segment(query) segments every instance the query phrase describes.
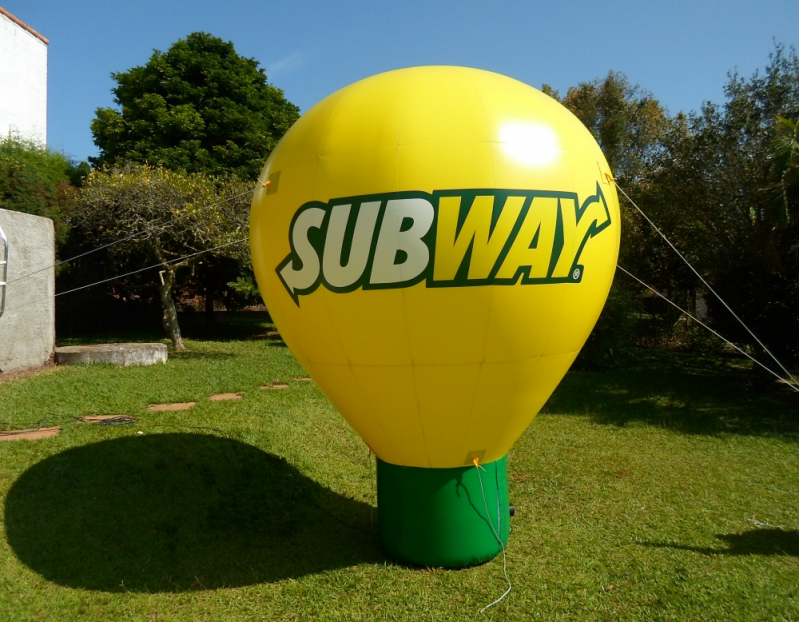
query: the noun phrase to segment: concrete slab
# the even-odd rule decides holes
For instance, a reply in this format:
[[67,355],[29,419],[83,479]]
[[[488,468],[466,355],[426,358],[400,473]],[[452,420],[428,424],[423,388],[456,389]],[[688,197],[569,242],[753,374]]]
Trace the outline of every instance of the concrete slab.
[[55,436],[59,434],[61,430],[61,426],[56,426],[52,427],[9,431],[0,431],[0,441],[34,440],[38,440]]
[[105,425],[119,425],[135,421],[130,415],[91,415],[78,418],[76,421],[80,423],[87,423]]
[[121,344],[102,344],[82,346],[68,346],[56,348],[55,353],[55,363],[59,365],[94,364],[112,364],[121,366],[140,365],[150,365],[158,363],[166,363],[168,354],[166,345],[159,343],[125,343]]
[[172,411],[180,411],[187,410],[195,406],[196,402],[187,402],[183,403],[157,404],[149,406],[147,410],[151,412]]
[[208,400],[215,401],[240,400],[242,399],[242,393],[223,393],[222,394],[218,394],[210,396]]

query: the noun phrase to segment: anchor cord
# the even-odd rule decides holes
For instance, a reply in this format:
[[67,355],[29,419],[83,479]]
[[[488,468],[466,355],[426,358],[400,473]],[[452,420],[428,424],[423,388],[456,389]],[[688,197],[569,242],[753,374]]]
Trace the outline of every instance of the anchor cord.
[[777,358],[755,334],[733,310],[727,303],[712,287],[708,282],[655,224],[631,198],[612,176],[606,174],[619,190],[650,225],[700,280],[704,285],[723,305],[749,334],[775,362],[791,380],[796,385],[797,381],[791,373]]
[[[508,585],[507,590],[497,599],[480,610],[481,614],[490,608],[502,601],[512,591],[512,585],[507,572],[507,562],[505,545],[495,529],[491,520],[488,508],[480,470],[486,471],[478,462],[476,457],[474,463],[476,467],[487,519],[493,535],[501,547],[503,556],[503,572],[504,578]],[[501,531],[501,516],[499,495],[499,491],[497,488],[497,497],[498,525]]]

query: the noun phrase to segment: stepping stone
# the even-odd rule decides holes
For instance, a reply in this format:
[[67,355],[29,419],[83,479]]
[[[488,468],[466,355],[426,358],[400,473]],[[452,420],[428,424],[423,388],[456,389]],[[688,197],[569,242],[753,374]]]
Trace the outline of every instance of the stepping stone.
[[33,429],[6,431],[0,431],[0,441],[33,440],[38,440],[53,437],[59,434],[61,430],[61,426],[56,426],[52,427],[49,427]]
[[82,346],[69,346],[56,348],[54,358],[56,364],[61,365],[92,364],[112,364],[120,366],[139,365],[151,365],[157,363],[167,363],[167,345],[159,343],[124,343],[122,344],[101,344]]
[[93,416],[85,416],[77,419],[77,422],[85,423],[102,424],[132,422],[133,418],[128,415],[95,415]]
[[222,393],[220,394],[213,395],[209,397],[209,401],[219,401],[238,400],[242,400],[242,393]]
[[178,411],[187,410],[193,407],[197,402],[187,402],[185,403],[159,404],[151,405],[147,410],[153,412],[158,411]]

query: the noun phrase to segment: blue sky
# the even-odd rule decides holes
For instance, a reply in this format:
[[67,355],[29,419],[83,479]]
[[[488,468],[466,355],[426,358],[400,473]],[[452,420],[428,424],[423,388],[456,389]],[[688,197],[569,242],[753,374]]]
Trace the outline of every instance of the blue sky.
[[606,75],[609,70],[623,71],[632,81],[650,90],[672,113],[697,109],[704,100],[722,102],[727,71],[736,69],[746,76],[767,63],[774,40],[799,47],[799,14],[795,0],[726,1],[676,0],[669,2],[508,1],[480,2],[469,0],[385,1],[256,0],[166,0],[106,1],[0,0],[1,6],[50,39],[48,143],[80,160],[96,153],[89,126],[97,107],[112,106],[110,73],[146,63],[153,49],[165,50],[176,40],[199,29],[233,42],[239,54],[259,60],[270,80],[304,111],[329,94],[354,81],[387,70],[423,64],[452,64],[481,68],[508,75],[538,88],[546,82],[563,93],[572,85]]

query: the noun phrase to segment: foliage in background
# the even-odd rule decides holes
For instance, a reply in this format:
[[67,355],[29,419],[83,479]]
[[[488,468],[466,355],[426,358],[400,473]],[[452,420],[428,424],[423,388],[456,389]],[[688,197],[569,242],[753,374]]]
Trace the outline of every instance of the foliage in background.
[[[727,100],[723,106],[706,103],[700,112],[674,117],[661,150],[639,188],[640,205],[765,343],[784,358],[799,357],[799,223],[792,215],[797,213],[796,156],[792,142],[799,113],[799,60],[794,52],[777,45],[764,72],[757,72],[748,80],[732,73],[725,88]],[[641,278],[682,301],[699,286],[697,280],[643,222],[635,233],[641,237],[636,253],[624,258]],[[707,297],[713,325],[729,338],[758,349],[751,338],[712,296]]]
[[[570,88],[563,98],[546,85],[543,90],[560,101],[584,123],[599,142],[618,181],[682,252],[772,348],[785,358],[799,357],[799,66],[795,52],[777,45],[765,70],[748,79],[730,73],[724,105],[706,103],[699,112],[670,116],[652,94],[617,72]],[[275,143],[297,116],[297,109],[269,84],[255,61],[238,57],[231,44],[203,33],[193,33],[164,52],[156,52],[145,66],[114,75],[118,85],[114,91],[120,110],[99,109],[92,128],[102,152],[97,162],[148,161],[176,170],[233,173],[252,179]],[[590,368],[617,365],[634,344],[706,349],[707,345],[674,309],[657,301],[642,288],[619,273],[607,306],[577,365]],[[709,306],[709,321],[721,332],[745,346],[754,347],[751,339],[703,289],[695,276],[622,196],[622,241],[619,263],[687,310],[695,312],[703,295]],[[212,312],[216,301],[234,309],[257,302],[258,293],[246,258],[239,262],[209,256],[178,278],[184,301],[204,298],[206,311]]]
[[57,243],[65,241],[68,231],[67,219],[70,204],[82,177],[88,174],[88,167],[84,162],[77,166],[64,154],[51,150],[34,142],[8,137],[0,141],[0,208],[53,219]]
[[256,281],[251,264],[233,281],[226,284],[232,293],[233,302],[233,308],[240,308],[246,306],[254,306],[263,304],[263,300]]
[[[707,102],[698,113],[668,115],[650,93],[630,84],[625,75],[612,72],[605,78],[571,88],[563,99],[548,86],[543,90],[561,101],[587,126],[601,146],[620,185],[770,348],[787,361],[799,357],[799,102],[799,61],[795,52],[777,44],[765,70],[747,79],[732,72],[725,88],[726,101],[722,106]],[[729,338],[758,352],[760,347],[711,294],[626,199],[620,195],[623,227],[619,263],[685,309],[696,313],[698,300],[704,293],[713,326]],[[579,363],[612,363],[603,353],[624,350],[624,340],[636,333],[638,344],[706,348],[704,341],[695,338],[678,311],[649,298],[648,292],[619,274],[634,298],[649,305],[635,332],[625,331],[619,314],[613,311],[621,297],[617,284]],[[607,340],[615,334],[619,341],[611,347]]]
[[[151,166],[130,163],[123,168],[99,170],[91,173],[77,197],[71,223],[85,245],[91,249],[134,236],[129,240],[112,246],[102,254],[102,267],[114,275],[156,264],[160,267],[142,274],[139,283],[145,287],[157,286],[163,313],[163,325],[176,350],[182,350],[183,346],[173,296],[178,280],[178,271],[194,270],[201,261],[243,260],[247,252],[246,244],[238,243],[246,238],[250,188],[235,178],[215,178],[199,173],[188,174]],[[205,254],[219,245],[232,244]],[[99,261],[92,257],[90,265],[97,266]],[[94,276],[97,281],[100,273],[96,272]]]
[[101,156],[91,161],[97,166],[117,164],[124,160],[159,165],[169,169],[222,175],[233,174],[250,181],[257,177],[268,155],[282,136],[299,116],[299,109],[286,100],[281,90],[267,83],[267,77],[256,60],[238,56],[232,44],[206,33],[195,32],[173,44],[167,52],[155,51],[146,65],[111,74],[117,85],[113,90],[118,109],[98,108],[91,128]]
[[[544,91],[559,101],[579,118],[597,140],[614,175],[622,186],[629,189],[638,187],[643,176],[662,147],[662,142],[668,127],[668,118],[663,108],[651,93],[637,85],[632,85],[624,74],[610,71],[605,78],[571,87],[563,98],[545,84]],[[639,325],[640,305],[635,299],[641,292],[631,285],[623,274],[617,274],[604,309],[593,331],[575,363],[575,368],[589,370],[612,368],[627,361],[635,341]],[[637,219],[632,207],[620,195],[623,236],[620,260],[623,266],[625,257],[643,252]]]
[[595,137],[601,148],[615,177],[629,182],[639,178],[660,149],[660,142],[667,125],[667,117],[663,108],[650,92],[637,85],[632,85],[623,73],[610,71],[605,78],[571,87],[560,102],[576,115]]
[[605,370],[619,366],[630,361],[640,321],[641,307],[635,296],[636,292],[620,275],[614,281],[599,319],[573,365],[574,369],[586,371]]

